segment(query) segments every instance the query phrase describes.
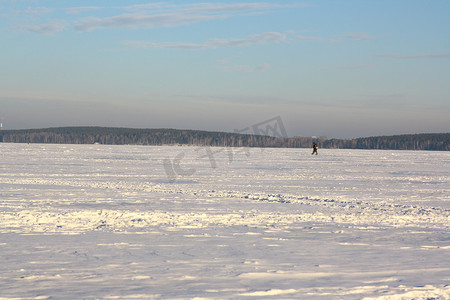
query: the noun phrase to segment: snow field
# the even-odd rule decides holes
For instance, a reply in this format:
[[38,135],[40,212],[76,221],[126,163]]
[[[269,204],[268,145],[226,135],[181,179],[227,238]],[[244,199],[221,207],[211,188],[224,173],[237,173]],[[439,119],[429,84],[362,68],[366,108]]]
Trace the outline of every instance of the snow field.
[[0,258],[3,263],[0,267],[0,298],[13,299],[150,299],[230,298],[325,299],[450,299],[449,178],[450,154],[445,152],[319,150],[319,156],[310,156],[310,149],[259,149],[162,146],[158,147],[86,145],[0,144]]

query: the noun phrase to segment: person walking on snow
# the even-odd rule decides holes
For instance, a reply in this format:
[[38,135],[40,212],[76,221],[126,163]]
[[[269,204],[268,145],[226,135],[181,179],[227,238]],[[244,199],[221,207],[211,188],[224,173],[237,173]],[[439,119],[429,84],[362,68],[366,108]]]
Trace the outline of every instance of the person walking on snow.
[[316,143],[313,143],[313,150],[312,155],[314,155],[314,152],[317,156],[318,154],[317,150],[318,148],[318,147]]

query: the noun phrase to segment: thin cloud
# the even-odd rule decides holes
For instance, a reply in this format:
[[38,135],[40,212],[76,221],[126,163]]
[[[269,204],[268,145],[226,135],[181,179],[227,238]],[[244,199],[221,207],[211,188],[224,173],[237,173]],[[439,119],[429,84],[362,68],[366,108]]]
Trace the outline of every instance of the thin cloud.
[[230,18],[237,15],[259,13],[268,13],[276,9],[287,9],[297,7],[305,7],[306,5],[302,3],[290,4],[256,3],[248,3],[226,4],[203,3],[183,5],[171,5],[164,3],[152,3],[146,4],[134,5],[118,8],[130,12],[120,15],[102,18],[88,18],[80,20],[75,27],[75,31],[91,31],[99,29],[121,28],[122,29],[133,29],[161,27],[171,27],[212,20]]
[[162,27],[169,27],[189,24],[198,22],[211,20],[221,18],[220,16],[205,16],[181,14],[146,15],[139,13],[134,14],[124,14],[119,16],[104,18],[88,18],[81,21],[75,26],[75,31],[92,31],[98,29],[120,28],[125,29],[132,29]]
[[250,46],[255,44],[271,42],[273,43],[280,42],[286,40],[286,35],[281,33],[273,32],[266,32],[268,33],[256,34],[252,35],[246,38],[236,39],[210,39],[203,43],[176,43],[158,42],[136,41],[129,41],[123,42],[127,45],[142,48],[150,48],[183,49],[207,49],[226,48],[239,47]]
[[209,47],[205,44],[185,43],[178,42],[178,43],[159,42],[137,41],[125,41],[124,44],[130,46],[132,46],[140,48],[152,48],[173,49],[183,49],[187,50],[204,49]]
[[51,13],[53,10],[53,9],[46,7],[40,6],[42,7],[29,7],[23,10],[16,10],[9,13],[11,17],[12,16],[40,16]]
[[161,11],[168,11],[172,12],[177,11],[182,11],[190,13],[213,13],[235,12],[258,11],[276,9],[299,8],[305,7],[308,5],[304,3],[286,4],[280,4],[260,2],[261,3],[238,3],[230,4],[208,3],[200,3],[176,5],[172,5],[165,3],[153,3],[132,5],[121,8],[130,11],[154,10],[158,9]]
[[441,54],[430,54],[410,55],[405,55],[387,54],[377,55],[376,57],[380,58],[384,58],[403,59],[446,59],[450,58],[450,53],[443,53]]
[[22,25],[15,28],[18,30],[26,31],[28,32],[40,34],[49,34],[57,32],[64,30],[66,23],[63,21],[54,21],[54,22],[46,24],[36,25]]
[[356,33],[351,33],[344,35],[344,38],[346,38],[358,41],[362,41],[371,40],[375,38],[376,37],[368,34],[369,33],[362,32],[358,32]]

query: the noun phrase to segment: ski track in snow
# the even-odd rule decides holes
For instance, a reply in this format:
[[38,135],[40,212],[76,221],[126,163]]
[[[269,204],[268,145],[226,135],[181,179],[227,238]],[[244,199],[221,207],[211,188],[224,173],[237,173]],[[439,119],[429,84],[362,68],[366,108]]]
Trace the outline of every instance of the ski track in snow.
[[319,150],[319,156],[310,156],[310,149],[259,149],[161,146],[157,147],[89,145],[0,144],[1,157],[0,174],[0,299],[188,299],[193,298],[222,299],[226,298],[331,299],[450,299],[450,174],[450,152],[434,152],[347,150]]

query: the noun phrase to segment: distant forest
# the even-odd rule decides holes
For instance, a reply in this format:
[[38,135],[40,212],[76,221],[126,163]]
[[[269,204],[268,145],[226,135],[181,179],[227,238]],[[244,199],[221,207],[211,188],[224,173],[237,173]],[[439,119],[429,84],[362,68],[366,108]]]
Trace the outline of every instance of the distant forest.
[[317,143],[320,148],[345,149],[380,149],[403,150],[429,150],[450,151],[450,133],[422,134],[369,137],[352,139],[332,139],[308,137],[275,137],[263,135],[259,135],[191,130],[161,129],[143,129],[96,127],[63,127],[58,128],[19,130],[6,130],[0,131],[0,142],[21,143],[44,143],[67,144],[99,144],[122,145],[128,144],[137,145],[187,145],[210,146],[241,147],[272,147],[295,148],[310,148],[313,142]]

